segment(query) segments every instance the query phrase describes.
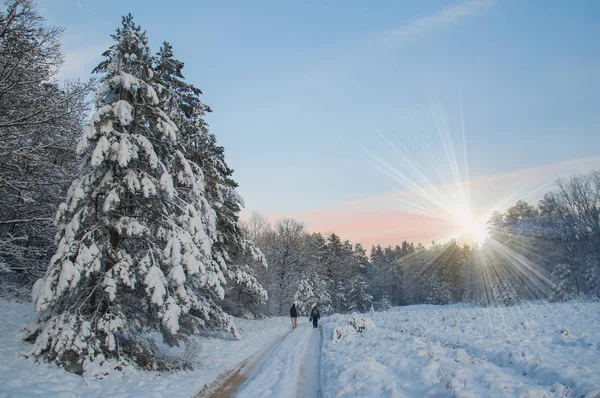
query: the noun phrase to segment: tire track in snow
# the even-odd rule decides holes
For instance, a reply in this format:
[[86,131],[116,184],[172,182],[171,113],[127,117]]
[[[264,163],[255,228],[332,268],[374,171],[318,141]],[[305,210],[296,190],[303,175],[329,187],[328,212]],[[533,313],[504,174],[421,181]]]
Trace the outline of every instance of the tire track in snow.
[[310,324],[303,324],[291,333],[276,347],[272,351],[262,366],[258,367],[255,371],[241,387],[235,396],[240,398],[271,397],[293,397],[297,396],[306,397],[320,396],[320,374],[321,328],[314,330]]
[[322,397],[321,382],[321,356],[323,340],[323,330],[320,326],[318,329],[318,333],[314,330],[306,348],[305,354],[301,365],[299,383],[297,396],[302,398],[315,397]]
[[226,372],[221,375],[212,383],[204,387],[194,398],[202,398],[206,397],[215,398],[223,398],[233,396],[240,386],[246,382],[249,376],[253,374],[254,370],[259,367],[265,362],[272,350],[280,344],[292,331],[278,338],[272,343],[261,351],[250,356],[245,359],[237,366],[233,369]]

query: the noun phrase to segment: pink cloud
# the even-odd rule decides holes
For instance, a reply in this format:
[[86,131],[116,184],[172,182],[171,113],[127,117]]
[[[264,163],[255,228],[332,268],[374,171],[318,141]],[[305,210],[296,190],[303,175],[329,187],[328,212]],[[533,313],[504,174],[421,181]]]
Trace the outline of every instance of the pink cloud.
[[421,214],[393,211],[314,210],[291,213],[289,216],[303,221],[310,232],[336,233],[344,239],[348,239],[354,242],[361,242],[367,249],[375,244],[388,245],[398,244],[405,240],[417,242],[429,243],[433,240],[439,240],[450,235],[456,230],[456,226],[444,220]]

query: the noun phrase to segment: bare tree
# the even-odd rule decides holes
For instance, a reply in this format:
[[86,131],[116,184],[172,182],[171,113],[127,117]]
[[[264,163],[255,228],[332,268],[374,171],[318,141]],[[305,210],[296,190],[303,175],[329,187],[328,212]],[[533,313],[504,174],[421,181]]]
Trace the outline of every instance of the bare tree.
[[261,239],[261,248],[266,256],[269,268],[263,271],[260,277],[269,294],[269,300],[267,304],[267,313],[281,315],[286,313],[293,300],[296,289],[300,281],[301,271],[309,264],[310,254],[305,225],[295,219],[285,218],[277,221],[272,228],[263,228],[266,232]]
[[43,273],[54,245],[55,228],[53,224],[56,207],[65,195],[75,167],[75,144],[82,131],[83,122],[88,110],[87,97],[93,87],[93,82],[82,83],[72,82],[61,87],[55,77],[63,61],[59,40],[63,29],[45,26],[43,18],[38,15],[32,0],[10,0],[5,3],[6,10],[0,10],[0,275],[2,283],[0,287],[4,292],[28,286]]
[[271,226],[267,219],[267,217],[260,213],[256,212],[252,212],[250,217],[246,222],[242,222],[242,226],[248,239],[260,245],[263,239],[270,230]]

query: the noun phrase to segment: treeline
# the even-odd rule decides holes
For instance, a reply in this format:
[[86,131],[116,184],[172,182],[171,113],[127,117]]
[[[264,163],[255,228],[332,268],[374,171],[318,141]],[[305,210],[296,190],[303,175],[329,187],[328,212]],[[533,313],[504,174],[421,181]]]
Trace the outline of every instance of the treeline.
[[306,314],[313,304],[318,304],[324,313],[364,312],[374,310],[386,309],[392,306],[424,303],[443,304],[464,300],[471,293],[464,277],[472,257],[473,248],[468,245],[459,245],[454,241],[444,244],[434,244],[427,248],[422,245],[405,242],[395,247],[372,246],[369,256],[361,244],[343,240],[336,234],[309,233],[301,222],[293,219],[282,219],[270,224],[263,215],[254,213],[244,226],[249,239],[253,241],[261,248],[269,265],[268,269],[256,269],[257,279],[268,292],[269,298],[266,304],[255,307],[254,312],[276,315],[286,314],[292,302],[296,302],[301,312]]
[[284,219],[271,224],[262,216],[254,213],[245,226],[246,233],[263,251],[270,266],[268,270],[256,270],[257,279],[267,290],[269,299],[266,305],[255,307],[254,311],[274,315],[284,315],[292,302],[297,301],[304,310],[317,302],[325,311],[338,312],[377,310],[399,305],[471,302],[486,305],[511,305],[524,300],[542,299],[561,300],[579,296],[600,297],[600,172],[594,171],[589,174],[558,181],[556,190],[547,193],[536,207],[520,201],[502,213],[495,212],[488,224],[489,238],[481,245],[458,244],[455,240],[426,246],[405,241],[395,246],[373,246],[368,256],[361,245],[341,240],[337,234],[327,235],[307,232],[300,220]]
[[495,282],[496,290],[479,295],[493,298],[500,296],[502,302],[510,303],[520,300],[543,298],[558,300],[568,299],[580,296],[600,297],[600,171],[594,171],[584,175],[574,176],[566,180],[559,180],[555,190],[546,194],[535,207],[521,200],[504,213],[495,213],[490,220],[490,237],[479,260],[487,276],[492,277]]
[[60,84],[56,77],[63,60],[60,45],[61,28],[44,26],[43,20],[36,12],[32,1],[7,1],[0,12],[0,295],[29,295],[29,289],[34,281],[43,275],[53,250],[56,231],[54,220],[57,206],[64,198],[69,185],[76,173],[77,163],[75,152],[76,142],[81,136],[86,115],[90,108],[87,99],[93,88],[93,81],[83,82],[76,81]]

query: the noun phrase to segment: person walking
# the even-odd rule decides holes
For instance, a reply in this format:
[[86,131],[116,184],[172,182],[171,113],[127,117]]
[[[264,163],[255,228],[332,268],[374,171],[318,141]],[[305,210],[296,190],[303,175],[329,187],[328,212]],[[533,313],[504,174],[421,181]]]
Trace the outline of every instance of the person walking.
[[316,304],[312,307],[311,314],[309,320],[310,322],[311,320],[313,324],[313,328],[317,328],[318,326],[318,321],[320,318],[320,312]]
[[290,315],[291,319],[292,327],[294,330],[297,326],[297,313],[296,304],[294,303],[291,308],[290,311]]

